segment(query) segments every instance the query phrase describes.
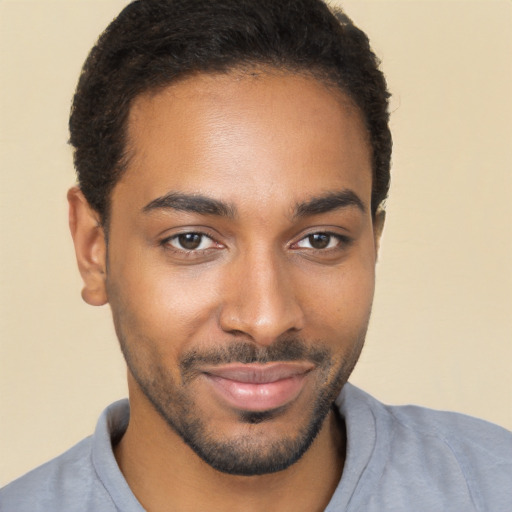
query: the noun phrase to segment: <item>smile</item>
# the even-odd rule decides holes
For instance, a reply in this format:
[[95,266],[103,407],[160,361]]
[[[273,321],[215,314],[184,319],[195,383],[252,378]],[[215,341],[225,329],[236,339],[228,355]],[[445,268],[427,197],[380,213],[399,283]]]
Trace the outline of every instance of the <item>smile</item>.
[[203,370],[207,382],[215,395],[232,407],[241,410],[258,412],[272,410],[290,403],[299,395],[305,384],[307,375],[315,367],[311,363],[297,362],[286,363],[258,364],[238,364],[216,367]]

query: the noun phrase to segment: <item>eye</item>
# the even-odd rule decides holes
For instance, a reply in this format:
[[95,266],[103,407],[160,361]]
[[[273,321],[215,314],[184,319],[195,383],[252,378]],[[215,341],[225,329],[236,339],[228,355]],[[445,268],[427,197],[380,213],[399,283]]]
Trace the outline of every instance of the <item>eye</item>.
[[299,249],[300,248],[319,250],[324,250],[334,248],[339,246],[344,242],[349,242],[343,236],[331,233],[326,233],[321,232],[317,233],[313,233],[305,237],[299,241],[296,245]]
[[215,246],[215,242],[207,235],[200,233],[191,232],[187,233],[183,233],[169,238],[163,241],[163,244],[167,244],[178,250],[187,251],[196,251],[205,250]]

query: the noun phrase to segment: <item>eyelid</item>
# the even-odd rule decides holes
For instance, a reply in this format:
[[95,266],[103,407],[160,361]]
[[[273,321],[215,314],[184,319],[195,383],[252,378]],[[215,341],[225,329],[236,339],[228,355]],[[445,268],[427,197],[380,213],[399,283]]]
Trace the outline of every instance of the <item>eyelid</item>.
[[[218,237],[211,234],[208,228],[196,226],[184,226],[177,232],[161,238],[158,244],[168,251],[178,254],[191,257],[208,253],[212,250],[225,248],[225,244],[218,241]],[[293,242],[288,245],[288,248],[294,250],[303,250],[311,252],[325,253],[339,251],[343,250],[353,243],[353,238],[347,235],[334,230],[332,227],[326,228],[316,227],[300,234],[300,238],[297,237]],[[188,249],[175,246],[169,242],[179,238],[179,237],[188,234],[192,234],[199,235],[211,241],[209,247],[204,248]],[[318,248],[312,247],[301,247],[298,244],[308,239],[309,236],[318,235],[326,235],[335,239],[338,243],[333,247]]]
[[[183,250],[187,252],[197,252],[211,248],[212,247],[201,247],[207,239],[212,245],[216,242],[210,237],[202,233],[181,233],[174,236],[168,239],[167,243],[171,244],[174,248],[179,250]],[[177,246],[180,242],[180,238],[187,235],[194,235],[200,237],[199,244],[197,248],[192,249],[188,249],[185,247],[178,247],[173,244],[173,242],[177,242]]]
[[[303,234],[294,242],[291,245],[292,248],[308,238],[309,236],[320,234],[329,236],[334,238],[338,240],[340,245],[347,246],[353,242],[353,238],[345,234],[340,233],[332,230],[333,229],[319,229],[317,228],[315,229]],[[336,248],[317,249],[311,248],[311,250],[325,251]]]
[[[225,247],[216,238],[202,228],[187,227],[173,234],[161,238],[158,244],[168,250],[187,255],[198,254],[208,251],[212,249]],[[187,249],[173,246],[170,242],[179,238],[179,237],[188,234],[194,234],[211,240],[213,246],[200,249]]]
[[[295,244],[300,248],[325,251],[331,249],[338,247],[341,241],[339,237],[329,233],[320,233],[329,238],[328,243],[326,247],[319,248],[313,247],[306,247],[300,244],[305,243],[311,244],[310,237],[314,236],[318,233],[316,233],[305,236]],[[334,240],[335,245],[332,244]]]

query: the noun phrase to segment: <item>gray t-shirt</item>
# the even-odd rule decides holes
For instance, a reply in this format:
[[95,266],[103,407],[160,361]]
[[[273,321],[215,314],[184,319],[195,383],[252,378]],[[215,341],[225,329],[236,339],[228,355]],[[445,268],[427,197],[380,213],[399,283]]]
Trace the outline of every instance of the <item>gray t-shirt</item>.
[[[347,455],[342,478],[326,511],[381,512],[474,512],[512,512],[512,433],[486,422],[455,413],[441,412],[413,406],[386,406],[348,383],[336,401],[347,427]],[[93,436],[85,439],[65,453],[6,486],[0,492],[0,511],[5,512],[140,512],[144,510],[131,491],[114,458],[111,444],[121,437],[128,423],[129,405],[127,399],[113,404],[102,413]]]

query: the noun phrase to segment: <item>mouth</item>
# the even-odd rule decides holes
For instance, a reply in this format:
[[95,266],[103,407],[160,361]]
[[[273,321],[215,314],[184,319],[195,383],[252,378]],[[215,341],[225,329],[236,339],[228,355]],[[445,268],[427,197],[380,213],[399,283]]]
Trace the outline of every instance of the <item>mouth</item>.
[[257,412],[268,411],[282,407],[296,399],[305,385],[307,376],[314,368],[313,364],[305,362],[279,362],[264,364],[232,364],[207,368],[203,368],[203,374],[212,391],[221,401],[238,410]]

